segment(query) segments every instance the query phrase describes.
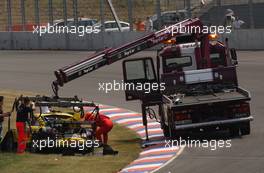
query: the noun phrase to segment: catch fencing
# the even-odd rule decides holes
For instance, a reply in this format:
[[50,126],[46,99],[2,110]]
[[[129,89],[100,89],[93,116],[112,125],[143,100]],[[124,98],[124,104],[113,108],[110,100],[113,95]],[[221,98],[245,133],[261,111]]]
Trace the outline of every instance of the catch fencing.
[[[98,21],[109,20],[113,20],[113,16],[108,5],[107,0],[0,0],[0,31],[27,31],[32,30],[32,25],[45,25],[48,23],[52,24],[57,20],[62,20],[67,21],[67,19],[73,19],[76,21],[82,17],[94,19]],[[188,0],[111,0],[111,1],[119,19],[130,24],[130,30],[135,30],[136,28],[135,24],[140,21],[145,21],[148,16],[152,16],[156,14],[161,26],[163,19],[167,17],[165,15],[162,19],[163,12],[170,11],[180,11],[188,17],[196,17],[205,16],[205,20],[208,20],[207,13],[217,13],[219,19],[225,17],[225,7],[227,8],[242,5],[245,9],[242,16],[248,17],[250,19],[245,19],[249,24],[246,26],[254,29],[255,25],[254,19],[258,15],[254,13],[254,7],[264,2],[264,0]],[[215,7],[215,10],[210,10]],[[167,18],[172,17],[168,15]],[[236,15],[236,9],[234,11]]]

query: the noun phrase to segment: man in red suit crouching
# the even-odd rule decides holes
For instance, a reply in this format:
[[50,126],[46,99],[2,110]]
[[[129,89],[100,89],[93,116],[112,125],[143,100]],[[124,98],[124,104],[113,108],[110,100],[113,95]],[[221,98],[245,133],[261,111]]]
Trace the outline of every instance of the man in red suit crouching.
[[110,118],[103,114],[99,113],[96,115],[90,112],[87,112],[85,115],[85,120],[88,121],[95,121],[96,123],[97,128],[96,129],[96,135],[97,141],[98,139],[100,143],[103,148],[103,154],[106,155],[108,154],[113,155],[118,154],[118,151],[114,151],[108,144],[108,133],[112,130],[113,126],[113,123]]

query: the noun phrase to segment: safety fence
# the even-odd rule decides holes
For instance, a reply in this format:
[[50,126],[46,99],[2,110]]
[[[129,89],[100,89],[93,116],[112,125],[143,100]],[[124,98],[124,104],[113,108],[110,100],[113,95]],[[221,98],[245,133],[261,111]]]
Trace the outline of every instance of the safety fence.
[[[106,20],[113,20],[112,14],[106,0],[38,0],[0,0],[0,30],[5,31],[9,30],[24,31],[29,29],[31,25],[44,25],[48,23],[52,23],[56,20],[60,20],[67,19],[84,17],[86,18],[95,19],[99,21],[103,15]],[[139,20],[145,20],[147,16],[152,16],[156,13],[158,5],[161,11],[169,11],[178,9],[182,9],[186,8],[186,0],[180,0],[176,1],[172,0],[161,0],[159,4],[156,0],[111,0],[119,19],[132,24]]]
[[[88,34],[82,37],[80,37],[75,34],[47,34],[40,37],[36,34],[32,34],[31,32],[0,32],[0,50],[51,50],[83,50],[88,51],[101,50],[106,47],[110,47],[114,48],[134,40],[143,36],[148,33],[142,32],[108,32],[96,34]],[[232,34],[222,35],[223,42],[227,36],[230,42],[231,46],[240,50],[264,50],[264,46],[263,42],[264,38],[264,29],[241,29],[232,31]],[[159,47],[155,47],[151,49],[154,50]]]
[[[0,31],[27,31],[32,30],[32,25],[45,25],[48,23],[53,24],[56,22],[71,19],[74,21],[78,21],[78,19],[83,18],[95,19],[97,21],[104,19],[105,21],[109,20],[113,20],[113,16],[108,5],[107,0],[32,0],[0,0]],[[175,20],[174,14],[170,13],[163,16],[164,11],[165,12],[177,11],[180,16],[184,18],[198,16],[202,16],[208,13],[217,13],[221,16],[225,16],[225,8],[231,8],[235,5],[246,5],[246,10],[239,12],[238,17],[242,12],[244,16],[248,16],[249,20],[254,20],[254,17],[258,18],[262,15],[253,14],[254,8],[254,4],[264,3],[264,0],[176,0],[111,0],[116,13],[120,20],[130,24],[130,30],[136,30],[136,24],[142,21],[145,21],[147,17],[156,15],[161,22],[164,20]],[[254,22],[250,21],[250,26],[254,29]],[[211,12],[211,8],[217,8]],[[205,20],[209,20],[207,18],[205,15]],[[261,10],[257,13],[263,12]],[[234,10],[236,14],[236,8]]]

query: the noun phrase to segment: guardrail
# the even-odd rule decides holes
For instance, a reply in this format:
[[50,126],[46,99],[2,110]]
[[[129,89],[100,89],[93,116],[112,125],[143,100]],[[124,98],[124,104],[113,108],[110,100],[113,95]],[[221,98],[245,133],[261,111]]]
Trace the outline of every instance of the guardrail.
[[[5,50],[82,50],[91,51],[98,50],[102,49],[106,47],[117,47],[123,44],[134,40],[146,34],[147,33],[141,32],[110,32],[95,34],[87,34],[82,37],[75,34],[46,34],[40,37],[40,36],[31,32],[0,32],[0,49]],[[225,37],[229,37],[230,46],[234,47],[240,50],[264,50],[264,46],[263,42],[264,38],[264,29],[242,29],[233,31],[232,34],[221,35],[223,41]]]

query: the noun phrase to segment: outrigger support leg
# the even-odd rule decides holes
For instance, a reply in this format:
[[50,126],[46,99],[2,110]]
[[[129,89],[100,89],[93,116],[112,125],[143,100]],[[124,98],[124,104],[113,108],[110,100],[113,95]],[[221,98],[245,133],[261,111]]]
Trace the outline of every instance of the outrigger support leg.
[[58,99],[59,98],[58,93],[59,88],[58,83],[57,81],[53,81],[52,84],[51,84],[54,95],[54,97]]
[[146,141],[149,141],[148,131],[147,118],[146,110],[146,106],[143,102],[141,106],[142,106],[142,118],[143,124],[145,127]]

